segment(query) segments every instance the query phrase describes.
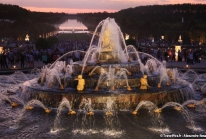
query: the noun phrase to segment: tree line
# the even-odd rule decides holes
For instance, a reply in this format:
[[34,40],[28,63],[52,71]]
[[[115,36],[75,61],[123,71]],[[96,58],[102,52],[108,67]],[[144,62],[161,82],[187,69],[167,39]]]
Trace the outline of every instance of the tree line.
[[30,34],[29,35],[31,38],[36,39],[38,38],[40,34],[44,34],[46,33],[55,31],[57,29],[52,25],[55,24],[59,24],[66,20],[68,15],[69,14],[63,13],[56,13],[48,12],[50,13],[38,12],[32,12],[16,5],[4,4],[0,4],[0,30],[0,38],[11,38],[20,40],[24,39],[26,34]]
[[102,12],[94,13],[79,13],[76,15],[70,15],[65,13],[39,12],[32,12],[16,5],[0,4],[0,38],[5,37],[10,37],[16,39],[24,39],[25,35],[28,33],[32,38],[37,39],[41,33],[43,34],[54,31],[57,29],[52,25],[61,23],[70,17],[77,16],[80,21],[87,26],[90,31],[94,30],[100,21],[108,17],[115,18],[115,20],[120,27],[122,31],[136,37],[140,40],[145,38],[154,37],[156,41],[162,36],[170,42],[177,40],[179,35],[181,35],[184,43],[191,43],[192,41],[206,43],[206,4],[186,4],[164,5],[158,5],[140,6],[133,8],[124,9],[119,11],[115,13]]
[[99,21],[105,19],[105,15],[108,17],[113,17],[120,27],[122,31],[126,33],[131,34],[139,39],[147,38],[150,37],[154,37],[156,41],[163,35],[165,36],[165,40],[172,42],[173,40],[177,40],[180,34],[184,40],[184,43],[190,43],[194,41],[200,42],[201,41],[205,43],[206,39],[205,35],[206,31],[206,4],[176,4],[174,5],[158,5],[140,6],[133,8],[124,9],[112,14],[108,13],[88,13],[84,14],[84,13],[77,14],[82,17],[82,21],[88,23],[92,17],[92,21],[97,25]]

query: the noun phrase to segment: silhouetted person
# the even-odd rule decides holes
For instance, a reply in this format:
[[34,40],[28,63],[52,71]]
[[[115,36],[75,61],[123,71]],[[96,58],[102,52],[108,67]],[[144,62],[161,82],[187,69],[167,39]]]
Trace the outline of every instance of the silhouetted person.
[[48,55],[44,54],[42,56],[42,61],[46,66],[47,62],[47,56]]
[[24,67],[25,56],[22,52],[20,58],[21,64],[21,68],[25,68]]
[[3,53],[3,63],[5,68],[8,68],[8,65],[6,59],[7,57],[5,53]]
[[175,56],[175,51],[172,51],[172,56],[171,61],[174,61],[175,63],[175,58],[176,54]]
[[1,69],[5,68],[3,60],[3,54],[0,54],[0,61]]

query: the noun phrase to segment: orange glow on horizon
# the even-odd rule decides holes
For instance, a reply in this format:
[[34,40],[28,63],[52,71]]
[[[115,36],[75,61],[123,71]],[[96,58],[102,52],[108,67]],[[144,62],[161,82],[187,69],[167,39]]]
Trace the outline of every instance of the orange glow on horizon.
[[47,8],[31,7],[22,7],[24,8],[31,11],[42,12],[51,12],[56,13],[56,12],[60,13],[64,12],[63,13],[75,14],[80,13],[90,13],[99,12],[103,12],[105,11],[109,13],[113,13],[118,11],[119,10],[115,10],[99,9],[71,9],[67,8],[69,9],[65,8]]

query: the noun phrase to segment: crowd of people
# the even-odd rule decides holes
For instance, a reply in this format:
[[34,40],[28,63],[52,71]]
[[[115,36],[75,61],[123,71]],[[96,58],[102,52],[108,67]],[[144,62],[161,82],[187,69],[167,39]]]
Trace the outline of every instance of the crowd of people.
[[[158,60],[163,61],[163,60],[167,61],[176,62],[180,62],[185,61],[187,64],[192,65],[196,63],[200,63],[201,59],[201,57],[202,53],[201,53],[200,49],[193,49],[189,48],[187,49],[185,48],[181,50],[175,51],[175,49],[162,49],[158,48],[152,49],[148,47],[148,48],[143,49],[139,50],[147,53],[150,54],[158,59]],[[141,60],[145,63],[148,57],[144,54],[141,55]]]
[[4,51],[0,53],[0,68],[3,69],[13,68],[13,67],[18,65],[21,66],[17,68],[34,68],[34,61],[42,61],[44,65],[51,63],[52,63],[57,60],[60,56],[67,52],[71,52],[71,53],[64,57],[62,60],[68,61],[68,59],[72,59],[74,61],[82,60],[84,56],[84,54],[79,51],[75,51],[78,50],[86,51],[88,49],[90,41],[88,40],[70,40],[66,41],[60,41],[51,48],[53,49],[48,49],[42,50],[44,49],[35,49],[33,46],[29,45],[22,46],[20,50],[19,50],[16,48],[11,50],[7,49],[4,49]]
[[[71,53],[64,57],[62,60],[69,62],[68,60],[71,59],[74,61],[78,61],[83,59],[84,55],[82,52],[87,50],[90,44],[90,40],[68,40],[66,41],[60,41],[51,48],[53,49],[34,49],[36,48],[32,45],[28,45],[28,43],[23,49],[19,50],[17,48],[12,50],[6,49],[5,48],[4,52],[0,53],[0,68],[2,69],[6,69],[11,68],[16,65],[17,65],[21,66],[17,68],[35,68],[34,61],[40,61],[44,64],[52,63],[58,59],[59,57],[67,52],[71,52]],[[200,63],[201,56],[201,52],[197,49],[184,49],[183,48],[181,52],[180,49],[177,53],[174,49],[167,49],[157,48],[153,49],[149,47],[140,48],[139,46],[139,51],[142,51],[146,53],[150,54],[155,57],[161,61],[165,60],[168,61],[184,61],[188,64]],[[143,54],[141,54],[141,59],[144,64],[147,60],[147,55]],[[96,41],[97,44],[97,40],[95,37],[94,42]],[[80,51],[75,51],[77,50],[82,50]]]

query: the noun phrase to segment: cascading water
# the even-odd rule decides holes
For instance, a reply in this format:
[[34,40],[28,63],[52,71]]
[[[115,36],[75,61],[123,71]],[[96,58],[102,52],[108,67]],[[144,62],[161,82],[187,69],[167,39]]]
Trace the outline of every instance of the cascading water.
[[59,106],[57,110],[57,115],[54,121],[54,126],[52,132],[56,132],[60,130],[61,130],[61,122],[60,124],[61,120],[61,116],[60,118],[62,110],[65,108],[67,108],[70,112],[72,110],[70,104],[70,102],[65,98],[63,98],[63,99]]

